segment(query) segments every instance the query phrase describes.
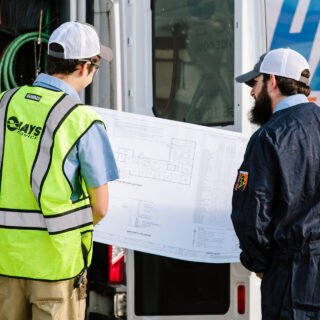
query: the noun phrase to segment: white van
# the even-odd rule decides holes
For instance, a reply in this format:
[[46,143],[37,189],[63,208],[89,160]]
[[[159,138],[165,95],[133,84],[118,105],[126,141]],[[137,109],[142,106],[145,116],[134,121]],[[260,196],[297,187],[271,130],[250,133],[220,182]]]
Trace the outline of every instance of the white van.
[[[125,91],[121,92],[122,110],[201,125],[220,127],[227,130],[250,132],[254,130],[247,120],[246,114],[253,103],[246,87],[235,85],[234,76],[248,70],[266,48],[265,33],[265,18],[264,1],[251,0],[235,1],[164,0],[148,1],[137,0],[133,1],[117,2],[122,42],[120,48],[125,63],[119,66],[121,78],[117,83],[125,83]],[[260,307],[260,281],[255,275],[247,271],[238,263],[214,264],[185,261],[129,250],[125,253],[126,267],[126,304],[122,304],[124,297],[121,291],[117,295],[115,309],[118,316],[124,315],[131,320],[156,320],[257,319],[261,318]]]
[[[253,103],[249,88],[234,82],[234,77],[251,69],[262,53],[271,48],[290,46],[305,55],[309,61],[313,74],[311,99],[315,101],[319,98],[320,87],[319,40],[320,4],[316,1],[270,0],[130,0],[126,1],[114,1],[114,15],[119,42],[116,48],[121,54],[121,60],[117,62],[115,83],[124,90],[117,90],[117,109],[142,114],[241,132],[252,133],[256,128],[249,123],[247,115]],[[113,270],[115,278],[124,278],[127,286],[115,286],[115,315],[132,320],[230,320],[245,319],[256,320],[261,318],[260,303],[260,280],[237,263],[227,264],[213,264],[185,261],[129,250],[125,252],[115,248],[114,263],[110,260],[109,270]],[[125,278],[116,272],[121,270],[126,270]]]

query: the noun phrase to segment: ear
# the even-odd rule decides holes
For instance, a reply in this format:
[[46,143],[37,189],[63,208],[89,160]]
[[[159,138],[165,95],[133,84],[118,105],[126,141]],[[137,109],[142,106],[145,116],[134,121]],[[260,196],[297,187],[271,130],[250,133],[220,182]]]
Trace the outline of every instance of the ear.
[[277,82],[275,77],[276,76],[271,74],[270,76],[270,80],[271,88],[273,89],[277,88]]
[[88,73],[88,62],[85,63],[80,65],[80,66],[79,70],[78,68],[80,75],[87,75]]

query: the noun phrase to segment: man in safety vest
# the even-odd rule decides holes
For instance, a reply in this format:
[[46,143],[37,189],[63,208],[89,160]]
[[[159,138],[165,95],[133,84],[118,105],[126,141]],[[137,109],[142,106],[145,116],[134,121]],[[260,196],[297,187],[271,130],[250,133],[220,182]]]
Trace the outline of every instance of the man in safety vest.
[[102,119],[89,107],[81,104],[78,93],[92,82],[94,74],[99,68],[100,58],[110,62],[112,58],[112,50],[101,45],[97,33],[91,25],[74,22],[68,22],[63,24],[52,33],[48,45],[48,74],[40,74],[32,86],[23,86],[0,94],[0,268],[0,318],[13,320],[84,319],[86,290],[86,269],[90,265],[92,254],[92,239],[93,225],[99,222],[108,211],[108,190],[107,183],[118,178],[118,172]]

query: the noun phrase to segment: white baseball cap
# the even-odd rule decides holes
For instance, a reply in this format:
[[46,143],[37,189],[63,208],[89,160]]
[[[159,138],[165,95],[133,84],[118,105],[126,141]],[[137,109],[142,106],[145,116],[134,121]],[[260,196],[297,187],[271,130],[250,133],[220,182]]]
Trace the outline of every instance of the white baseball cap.
[[[98,35],[96,31],[92,25],[86,23],[74,22],[66,22],[61,25],[56,29],[54,30],[49,39],[48,46],[48,55],[54,57],[64,59],[73,59],[77,60],[82,59],[91,58],[98,55],[103,59],[107,61],[111,61],[113,57],[113,53],[111,49],[105,46],[101,45]],[[49,45],[54,43],[56,43],[63,47],[63,52],[54,51]]]
[[272,50],[262,55],[252,70],[246,73],[236,77],[236,81],[241,83],[245,83],[252,87],[253,83],[253,80],[261,74],[270,74],[280,76],[298,81],[304,83],[305,85],[309,85],[309,78],[302,76],[302,72],[306,69],[310,69],[307,61],[301,54],[296,51],[289,48],[282,48],[278,49]]

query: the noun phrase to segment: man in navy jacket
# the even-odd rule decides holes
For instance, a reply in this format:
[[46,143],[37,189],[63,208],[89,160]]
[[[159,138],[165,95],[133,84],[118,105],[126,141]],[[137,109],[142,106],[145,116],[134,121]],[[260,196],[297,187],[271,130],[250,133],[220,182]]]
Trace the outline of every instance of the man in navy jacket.
[[235,230],[240,242],[241,252],[240,259],[242,264],[262,278],[261,290],[262,298],[262,312],[263,320],[289,320],[320,319],[320,108],[306,98],[310,93],[309,81],[310,75],[308,62],[296,51],[289,49],[276,49],[262,55],[253,70],[236,78],[238,82],[245,83],[252,87],[251,95],[255,100],[255,104],[250,114],[250,121],[262,126],[250,138],[234,187],[232,205],[232,219]]

